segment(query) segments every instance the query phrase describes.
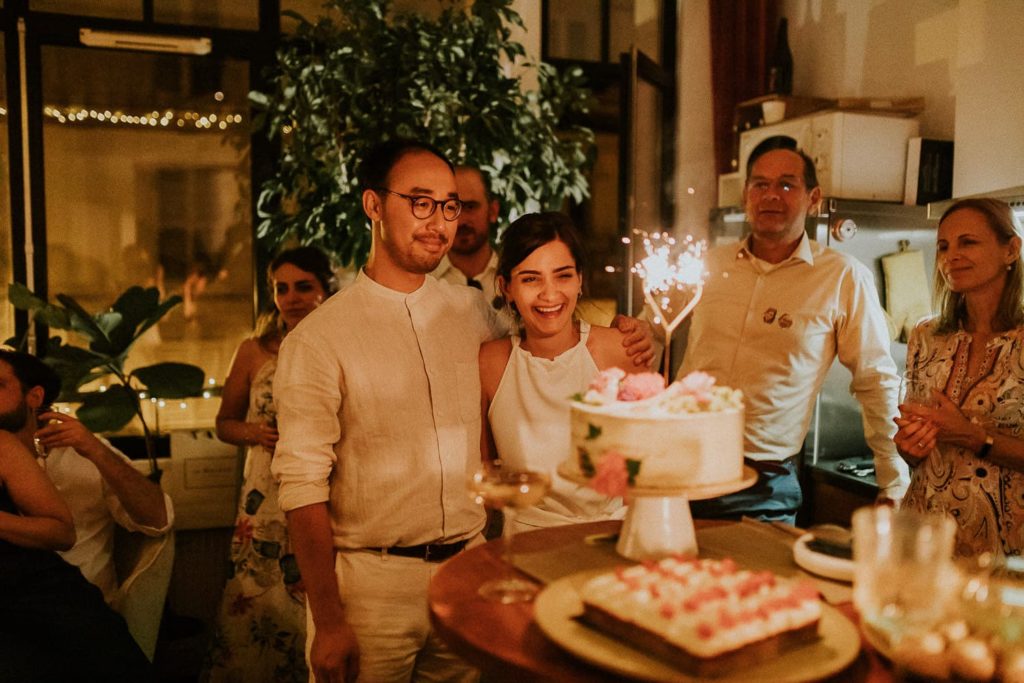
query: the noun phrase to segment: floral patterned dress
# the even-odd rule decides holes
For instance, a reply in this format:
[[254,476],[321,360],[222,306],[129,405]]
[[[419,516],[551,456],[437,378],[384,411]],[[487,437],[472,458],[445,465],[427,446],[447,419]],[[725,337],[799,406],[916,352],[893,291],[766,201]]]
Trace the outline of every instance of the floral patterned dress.
[[[904,502],[905,507],[922,511],[935,511],[949,513],[957,522],[956,554],[962,557],[987,551],[1002,555],[1020,555],[1024,549],[1024,473],[977,458],[972,451],[940,442],[936,450],[912,471],[910,486]],[[909,341],[907,368],[932,387],[943,391],[965,414],[990,430],[1016,438],[1024,438],[1024,329],[1016,329],[996,335],[986,345],[985,354],[978,377],[967,377],[967,359],[972,339],[969,333],[962,331],[946,335],[935,335],[933,320],[921,322],[914,330]]]
[[[308,681],[304,652],[306,630],[305,599],[295,558],[291,548],[284,515],[278,505],[278,486],[270,472],[272,454],[258,445],[248,448],[238,515],[231,548],[233,572],[225,587],[211,656],[209,681],[232,683]],[[257,371],[250,390],[250,403],[246,418],[247,422],[272,422],[276,415],[272,394],[272,384],[277,358],[265,362]]]

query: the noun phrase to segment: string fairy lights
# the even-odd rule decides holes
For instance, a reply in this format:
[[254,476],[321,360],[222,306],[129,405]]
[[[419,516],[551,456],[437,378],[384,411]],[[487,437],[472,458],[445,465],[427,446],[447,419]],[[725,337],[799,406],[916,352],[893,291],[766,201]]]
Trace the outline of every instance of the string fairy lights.
[[153,110],[147,112],[131,113],[120,110],[98,109],[77,106],[57,107],[47,105],[43,107],[43,116],[62,124],[84,124],[157,128],[155,129],[223,130],[243,124],[244,118],[241,113],[231,113],[203,112],[190,110],[178,111],[173,109]]

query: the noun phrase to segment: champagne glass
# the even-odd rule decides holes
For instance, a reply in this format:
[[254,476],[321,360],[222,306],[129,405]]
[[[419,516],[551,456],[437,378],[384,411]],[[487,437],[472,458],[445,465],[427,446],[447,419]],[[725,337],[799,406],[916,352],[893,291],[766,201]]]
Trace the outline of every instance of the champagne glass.
[[919,370],[909,370],[901,375],[899,390],[899,404],[911,403],[923,406],[930,406],[933,404],[932,393],[932,389],[928,382],[922,377]]
[[504,521],[502,533],[504,576],[484,583],[479,589],[479,594],[485,598],[505,604],[531,601],[539,588],[532,582],[515,575],[512,539],[516,511],[531,507],[540,501],[550,488],[550,476],[545,473],[512,467],[498,459],[483,466],[470,476],[468,483],[469,495],[479,504],[488,504],[491,508],[503,511]]

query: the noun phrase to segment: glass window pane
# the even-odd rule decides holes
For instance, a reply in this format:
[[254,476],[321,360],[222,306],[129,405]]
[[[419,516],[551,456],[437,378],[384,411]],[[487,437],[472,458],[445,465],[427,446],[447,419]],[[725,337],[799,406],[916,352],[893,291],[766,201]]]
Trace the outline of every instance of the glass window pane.
[[662,60],[663,11],[663,0],[635,0],[634,13],[634,37],[638,50],[644,53],[654,61],[660,64]]
[[630,51],[631,45],[635,42],[637,49],[659,64],[661,60],[661,45],[663,18],[663,0],[612,0],[610,4],[610,21],[609,52],[611,61],[617,61],[619,54]]
[[154,0],[154,20],[158,22],[243,30],[259,30],[258,0]]
[[[0,291],[0,343],[14,335],[14,323],[13,310],[8,301],[6,283],[13,282],[13,273],[8,172],[4,172],[0,185],[0,283],[4,283]],[[0,35],[0,168],[8,169],[10,165],[10,158],[8,146],[8,101],[6,96],[4,35]]]
[[29,5],[30,10],[48,12],[98,17],[143,20],[143,0],[30,0]]
[[601,0],[550,0],[548,4],[548,23],[546,27],[548,42],[548,58],[554,58],[593,61],[601,61]]
[[251,192],[249,167],[248,62],[64,47],[42,48],[44,120],[43,137],[49,294],[70,293],[91,311],[107,307],[130,285],[158,286],[164,297],[177,294],[186,299],[130,351],[129,367],[170,360],[197,364],[211,377],[223,381],[236,344],[251,330],[253,297]]

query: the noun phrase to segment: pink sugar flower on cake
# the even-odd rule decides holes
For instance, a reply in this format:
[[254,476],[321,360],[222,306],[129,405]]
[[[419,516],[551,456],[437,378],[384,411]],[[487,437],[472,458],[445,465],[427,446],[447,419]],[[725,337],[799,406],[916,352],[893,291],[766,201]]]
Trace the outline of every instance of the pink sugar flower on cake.
[[664,378],[659,373],[639,373],[626,376],[619,385],[617,397],[619,401],[636,401],[652,397],[662,392],[665,387]]
[[695,371],[690,373],[678,382],[680,392],[684,395],[689,395],[701,403],[708,403],[713,399],[712,391],[716,382],[715,378],[705,372],[699,371]]
[[628,493],[629,476],[625,457],[616,451],[608,451],[596,465],[594,477],[590,481],[591,488],[597,492],[610,497],[624,496]]
[[625,376],[625,372],[618,367],[614,367],[600,372],[591,382],[589,388],[594,391],[603,395],[608,394],[617,389],[621,380]]

